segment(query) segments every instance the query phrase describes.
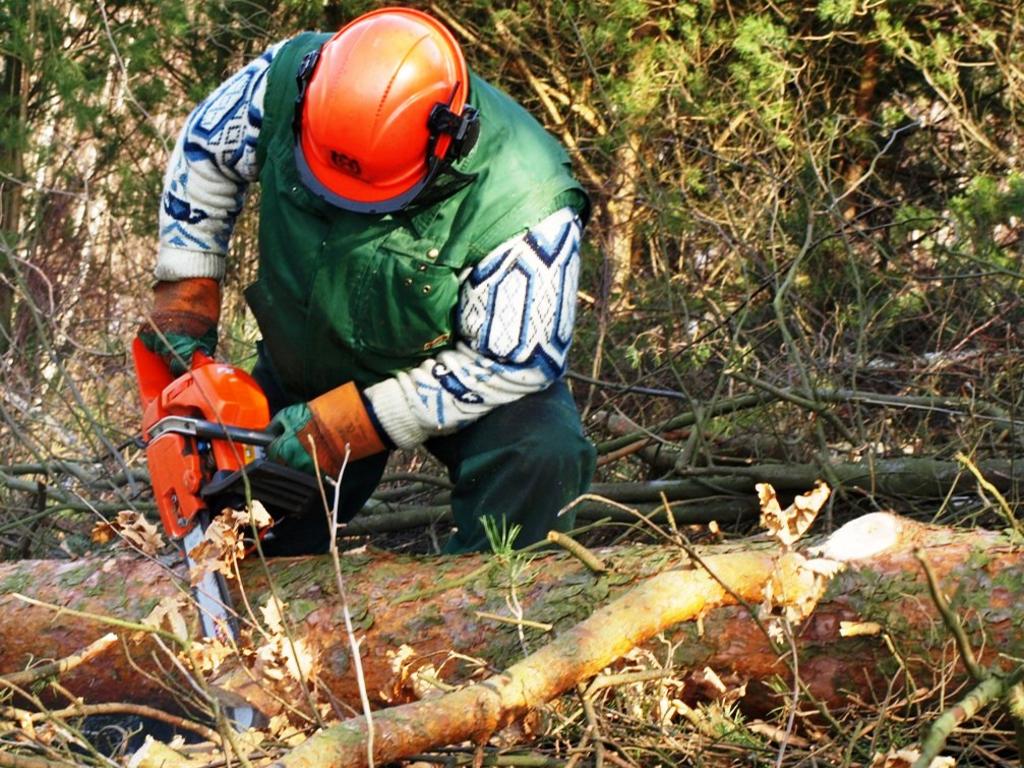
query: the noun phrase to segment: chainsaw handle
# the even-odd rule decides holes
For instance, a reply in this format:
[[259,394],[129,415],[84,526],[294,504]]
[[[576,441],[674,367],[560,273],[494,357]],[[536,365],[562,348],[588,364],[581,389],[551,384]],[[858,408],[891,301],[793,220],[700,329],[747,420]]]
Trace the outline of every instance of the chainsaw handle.
[[276,433],[264,430],[246,429],[197,418],[178,416],[166,416],[151,426],[148,437],[152,440],[166,433],[171,433],[212,440],[221,440],[262,447],[267,447],[277,437]]
[[149,404],[160,396],[163,391],[174,379],[168,365],[161,355],[149,349],[141,339],[137,337],[132,341],[132,355],[141,399],[144,411],[148,408]]
[[[141,339],[137,337],[132,341],[132,354],[141,398],[144,412],[152,401],[159,397],[170,383],[176,379],[162,355],[149,349]],[[201,367],[215,362],[213,358],[198,348],[193,354],[191,365],[193,371]]]
[[197,349],[193,354],[191,365],[191,370],[195,370],[198,368],[215,362],[214,358],[204,352],[200,349]]

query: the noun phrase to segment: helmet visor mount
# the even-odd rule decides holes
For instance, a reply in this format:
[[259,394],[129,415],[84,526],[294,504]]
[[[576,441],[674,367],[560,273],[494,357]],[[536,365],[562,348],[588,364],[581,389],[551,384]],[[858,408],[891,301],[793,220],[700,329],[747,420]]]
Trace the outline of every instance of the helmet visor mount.
[[[465,179],[463,186],[475,177],[459,173],[452,168],[452,164],[467,156],[476,144],[480,128],[478,110],[465,104],[459,114],[451,109],[460,88],[468,86],[460,82],[454,83],[448,103],[436,102],[429,114],[426,127],[428,135],[424,160],[424,172],[420,179],[403,192],[380,201],[356,200],[337,193],[314,172],[302,147],[303,114],[310,82],[314,76],[323,46],[305,54],[298,67],[296,73],[297,90],[292,123],[295,162],[302,182],[313,193],[331,205],[358,213],[381,214],[393,213],[413,205],[425,197],[435,180],[445,171]],[[332,157],[346,157],[340,153],[331,150]]]

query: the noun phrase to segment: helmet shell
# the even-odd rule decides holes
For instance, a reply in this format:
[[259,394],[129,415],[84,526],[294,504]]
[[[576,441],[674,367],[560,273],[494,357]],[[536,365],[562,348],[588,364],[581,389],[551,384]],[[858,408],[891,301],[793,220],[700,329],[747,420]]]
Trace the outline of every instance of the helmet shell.
[[304,181],[318,194],[337,206],[357,211],[382,212],[398,210],[418,193],[427,179],[429,154],[443,159],[452,137],[445,135],[436,136],[433,148],[428,123],[431,111],[440,102],[459,115],[466,104],[469,74],[461,49],[451,33],[431,16],[411,8],[384,8],[365,14],[346,25],[323,45],[301,105],[301,129],[295,156]]

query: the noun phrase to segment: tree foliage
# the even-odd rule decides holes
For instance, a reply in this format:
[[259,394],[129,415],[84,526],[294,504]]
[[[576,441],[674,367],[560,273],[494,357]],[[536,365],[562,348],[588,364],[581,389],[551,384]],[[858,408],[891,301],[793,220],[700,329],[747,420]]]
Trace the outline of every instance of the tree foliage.
[[[567,146],[595,204],[588,237],[574,365],[576,394],[587,414],[619,408],[643,425],[655,426],[683,409],[697,413],[696,424],[682,435],[677,473],[753,460],[828,461],[908,454],[1006,456],[1018,448],[1021,305],[1021,217],[1024,183],[1019,164],[1022,87],[1018,4],[895,0],[869,4],[840,0],[811,4],[757,1],[662,3],[639,0],[484,2],[419,3],[451,25],[474,68],[516,96]],[[0,295],[0,346],[4,351],[0,464],[98,458],[114,468],[138,460],[110,450],[133,433],[138,419],[124,352],[148,300],[159,190],[169,147],[190,108],[228,74],[273,42],[304,28],[335,28],[373,3],[256,0],[189,3],[4,0],[0,115],[3,255]],[[239,293],[255,272],[253,217],[242,219],[233,245],[225,300],[226,354],[243,363],[251,359],[254,330]],[[723,398],[750,392],[774,393],[767,403],[712,418],[699,415]],[[935,397],[935,407],[872,404],[870,395]],[[607,479],[641,479],[650,469],[631,459],[606,470]],[[23,530],[14,518],[0,532]],[[608,436],[593,422],[595,441]]]
[[[520,100],[569,149],[578,175],[592,195],[571,376],[574,392],[603,455],[598,479],[611,494],[612,482],[672,479],[704,496],[688,502],[732,520],[752,503],[748,485],[791,464],[812,467],[838,490],[824,520],[882,506],[929,518],[1015,527],[1021,496],[1014,471],[980,487],[973,478],[1021,457],[1024,172],[1020,165],[1024,84],[1021,3],[998,0],[821,0],[694,0],[678,3],[649,0],[417,0],[415,4],[448,22],[473,68]],[[0,554],[0,558],[74,555],[96,546],[88,536],[98,518],[129,508],[152,509],[134,436],[140,419],[126,350],[149,301],[160,188],[169,150],[190,109],[228,75],[274,42],[305,28],[333,29],[380,3],[361,0],[221,0],[170,4],[150,0],[0,0]],[[256,333],[240,291],[255,275],[255,227],[251,201],[233,240],[224,300],[222,353],[242,365],[251,364]],[[902,456],[964,474],[944,499],[919,500],[901,489],[929,484],[876,481],[875,470]],[[376,501],[418,500],[444,482],[417,474],[407,486],[383,489]],[[420,470],[419,456],[400,455],[395,468]]]

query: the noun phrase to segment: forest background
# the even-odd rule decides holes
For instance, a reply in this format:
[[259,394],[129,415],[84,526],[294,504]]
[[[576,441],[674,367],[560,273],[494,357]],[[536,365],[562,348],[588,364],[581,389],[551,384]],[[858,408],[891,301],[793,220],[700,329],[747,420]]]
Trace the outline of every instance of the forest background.
[[[758,507],[752,484],[769,475],[782,490],[805,490],[820,476],[838,489],[823,517],[825,527],[862,511],[893,509],[928,521],[1016,528],[1021,489],[1011,481],[998,496],[955,481],[998,463],[1004,477],[1018,478],[1024,369],[1022,116],[1024,85],[1021,2],[914,0],[743,0],[490,3],[468,1],[417,4],[450,24],[474,69],[518,98],[566,146],[595,206],[587,234],[571,382],[591,437],[601,448],[600,487],[626,501],[656,504],[666,488],[681,519],[747,522]],[[126,349],[149,302],[161,181],[168,153],[187,113],[223,79],[274,42],[302,29],[335,29],[374,2],[235,0],[198,3],[1,0],[0,13],[0,559],[78,555],[96,548],[89,535],[98,515],[147,504],[144,487],[124,482],[143,462],[132,442],[140,416]],[[252,364],[256,329],[240,293],[256,276],[255,207],[251,199],[231,243],[220,354],[244,366]],[[403,454],[394,468],[438,473],[425,457]]]

